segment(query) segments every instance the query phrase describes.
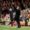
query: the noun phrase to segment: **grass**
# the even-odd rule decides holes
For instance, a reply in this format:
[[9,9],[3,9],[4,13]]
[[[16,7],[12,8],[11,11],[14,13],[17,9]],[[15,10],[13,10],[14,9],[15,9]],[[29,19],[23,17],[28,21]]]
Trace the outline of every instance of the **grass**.
[[30,30],[30,27],[23,27],[19,28],[15,27],[5,26],[0,26],[0,30]]

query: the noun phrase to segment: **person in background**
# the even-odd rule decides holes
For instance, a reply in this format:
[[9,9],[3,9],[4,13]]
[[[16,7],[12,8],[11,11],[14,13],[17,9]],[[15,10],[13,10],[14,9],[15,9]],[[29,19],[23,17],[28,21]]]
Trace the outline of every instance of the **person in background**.
[[[5,14],[9,14],[9,10],[7,9],[6,9],[2,11],[3,18],[7,15]],[[5,19],[3,22],[4,26],[5,24]]]

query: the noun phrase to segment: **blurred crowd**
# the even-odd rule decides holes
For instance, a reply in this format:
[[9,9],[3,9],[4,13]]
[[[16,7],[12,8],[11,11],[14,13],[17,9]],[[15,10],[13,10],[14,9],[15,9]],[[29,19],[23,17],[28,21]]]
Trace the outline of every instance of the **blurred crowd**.
[[[10,19],[10,14],[6,11],[3,10],[6,10],[6,9],[9,10],[11,13],[12,11],[11,16],[13,17],[13,21],[14,20],[16,13],[15,8],[14,10],[14,6],[17,10],[20,10],[20,14],[21,14],[19,17],[19,19],[23,20],[28,19],[30,18],[30,0],[0,0],[0,19],[1,17],[2,21],[9,21]],[[3,12],[1,11],[5,11]],[[13,13],[13,14],[12,15],[12,13]],[[5,17],[5,15],[6,15],[6,16]],[[20,19],[20,17],[21,17],[21,18]],[[5,20],[3,20],[3,19],[4,19]]]

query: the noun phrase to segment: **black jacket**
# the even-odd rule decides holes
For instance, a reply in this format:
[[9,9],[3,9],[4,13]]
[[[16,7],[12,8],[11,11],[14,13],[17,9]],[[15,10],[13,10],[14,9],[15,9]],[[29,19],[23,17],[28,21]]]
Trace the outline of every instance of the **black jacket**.
[[16,13],[15,20],[19,20],[20,10],[18,10],[15,8]]

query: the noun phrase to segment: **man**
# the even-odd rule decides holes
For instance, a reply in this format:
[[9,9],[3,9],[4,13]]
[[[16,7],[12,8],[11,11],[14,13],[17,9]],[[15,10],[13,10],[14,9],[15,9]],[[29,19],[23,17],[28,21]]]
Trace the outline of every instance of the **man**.
[[18,27],[19,29],[21,27],[19,18],[20,14],[19,6],[16,7],[18,8],[14,8],[16,12],[15,20],[16,20]]
[[10,6],[9,10],[10,12],[10,16],[11,22],[10,23],[12,27],[13,25],[13,10]]

